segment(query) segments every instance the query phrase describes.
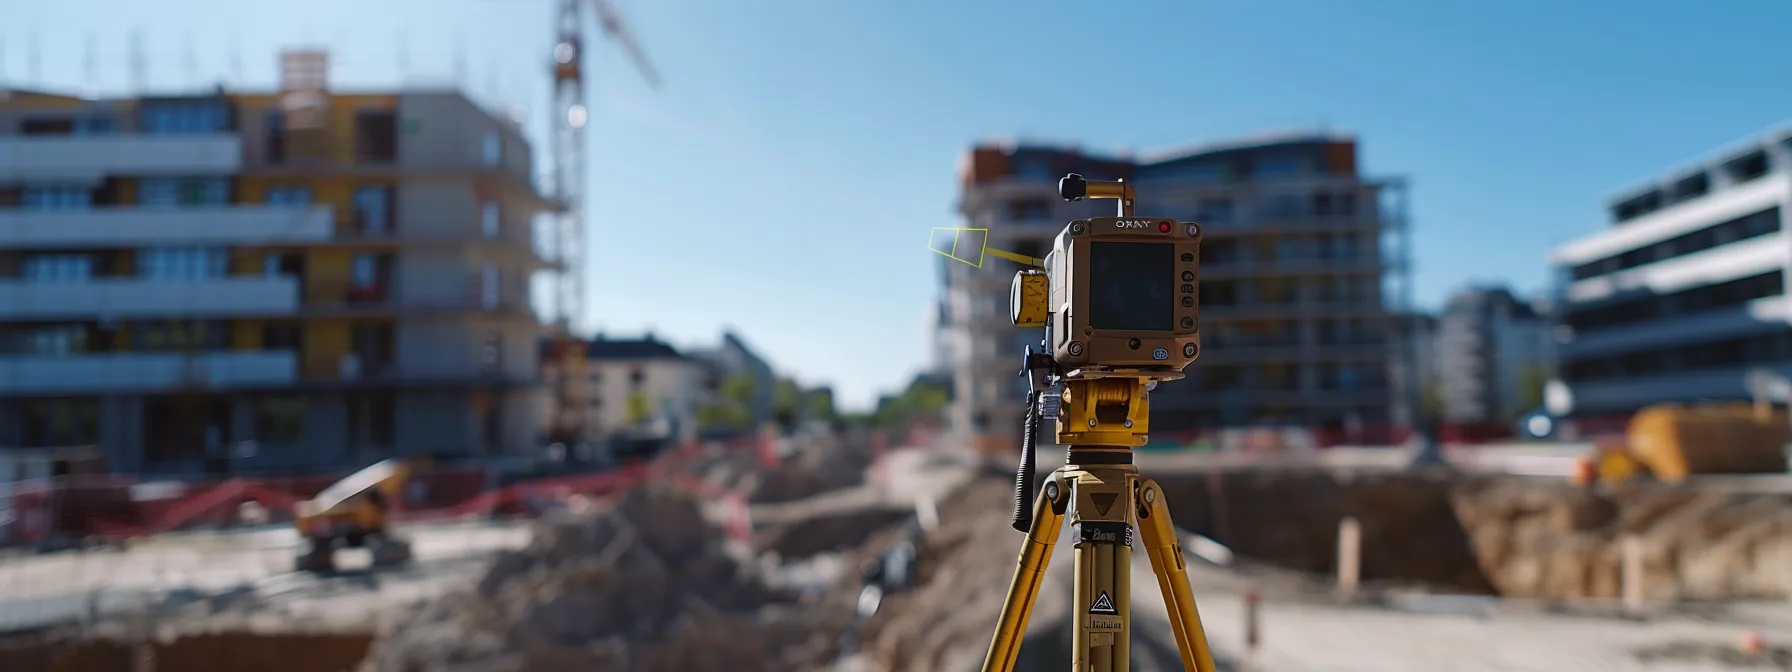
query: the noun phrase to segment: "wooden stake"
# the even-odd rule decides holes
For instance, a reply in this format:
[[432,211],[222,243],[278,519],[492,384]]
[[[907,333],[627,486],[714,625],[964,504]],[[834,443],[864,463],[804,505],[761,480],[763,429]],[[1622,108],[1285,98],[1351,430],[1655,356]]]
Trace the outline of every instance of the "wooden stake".
[[1360,578],[1361,544],[1361,530],[1359,521],[1353,517],[1345,517],[1339,522],[1337,585],[1340,595],[1346,597],[1353,596],[1357,590]]

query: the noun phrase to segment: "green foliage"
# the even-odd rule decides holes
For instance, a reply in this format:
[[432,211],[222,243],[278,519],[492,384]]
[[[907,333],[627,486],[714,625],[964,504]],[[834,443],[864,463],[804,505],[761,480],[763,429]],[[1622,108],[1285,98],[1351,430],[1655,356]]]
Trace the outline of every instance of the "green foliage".
[[787,430],[794,428],[802,416],[803,411],[804,393],[796,382],[788,378],[778,377],[774,384],[772,410],[773,419],[781,427]]
[[698,405],[695,409],[695,419],[700,431],[707,432],[723,430],[741,431],[747,429],[751,421],[751,415],[744,406],[727,401],[717,401]]
[[631,425],[635,425],[647,421],[652,413],[652,404],[645,394],[636,391],[627,398],[626,407],[626,422]]
[[730,376],[723,383],[721,387],[722,396],[730,402],[737,403],[747,409],[751,408],[758,387],[752,376],[744,373],[739,373]]
[[743,431],[751,429],[753,404],[758,386],[751,375],[740,373],[730,376],[721,382],[714,398],[694,408],[695,419],[700,431],[707,433],[722,433]]
[[943,383],[919,379],[899,394],[881,399],[873,418],[874,423],[881,426],[891,426],[919,417],[940,418],[950,397],[950,392]]
[[1521,414],[1529,413],[1544,405],[1544,390],[1550,378],[1549,371],[1542,365],[1531,363],[1523,366],[1518,373],[1517,380],[1517,412]]
[[1441,388],[1435,381],[1426,381],[1421,388],[1421,404],[1423,412],[1427,418],[1434,420],[1440,419],[1444,413],[1444,403]]
[[816,389],[806,393],[806,406],[804,410],[809,418],[820,420],[833,421],[837,419],[833,396],[831,389]]

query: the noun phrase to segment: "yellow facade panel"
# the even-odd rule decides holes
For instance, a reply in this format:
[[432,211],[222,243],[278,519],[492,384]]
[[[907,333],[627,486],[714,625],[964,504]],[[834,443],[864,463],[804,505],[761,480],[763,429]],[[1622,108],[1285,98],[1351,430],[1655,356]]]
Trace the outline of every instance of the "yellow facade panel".
[[306,253],[305,272],[305,295],[305,303],[331,304],[343,302],[352,280],[353,251],[348,250],[327,248],[311,249]]
[[338,320],[317,320],[304,325],[301,338],[302,350],[301,356],[302,377],[306,380],[330,380],[340,377],[342,357],[350,351],[350,323]]
[[240,320],[233,323],[231,338],[232,347],[237,350],[259,350],[263,345],[262,335],[264,323],[259,320]]

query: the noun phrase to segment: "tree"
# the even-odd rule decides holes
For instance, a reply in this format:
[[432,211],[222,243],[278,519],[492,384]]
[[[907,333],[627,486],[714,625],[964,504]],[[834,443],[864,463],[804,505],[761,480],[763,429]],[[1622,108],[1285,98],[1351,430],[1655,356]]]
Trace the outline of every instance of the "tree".
[[796,382],[788,378],[779,377],[774,384],[772,411],[774,421],[781,427],[787,430],[794,428],[803,416],[805,411],[804,393]]
[[835,407],[832,390],[826,388],[807,391],[804,412],[811,419],[833,422],[838,420]]
[[939,418],[950,398],[950,392],[943,383],[925,379],[918,379],[897,395],[881,398],[875,416],[875,423],[884,426],[893,426],[918,417]]
[[1516,400],[1517,404],[1516,412],[1520,414],[1529,414],[1544,405],[1544,390],[1550,378],[1548,368],[1536,363],[1528,363],[1520,367],[1517,378]]
[[697,406],[695,414],[700,431],[706,434],[729,433],[751,429],[754,420],[752,410],[758,384],[748,374],[735,374],[722,381],[716,397]]
[[633,392],[626,400],[626,422],[630,425],[637,425],[648,420],[652,414],[652,404],[645,394],[638,392]]
[[750,423],[750,415],[739,405],[723,402],[710,402],[698,405],[695,409],[695,420],[701,432],[707,434],[739,431],[745,429]]
[[1445,407],[1440,385],[1434,381],[1426,381],[1421,388],[1421,405],[1425,417],[1433,421],[1441,420],[1445,411]]

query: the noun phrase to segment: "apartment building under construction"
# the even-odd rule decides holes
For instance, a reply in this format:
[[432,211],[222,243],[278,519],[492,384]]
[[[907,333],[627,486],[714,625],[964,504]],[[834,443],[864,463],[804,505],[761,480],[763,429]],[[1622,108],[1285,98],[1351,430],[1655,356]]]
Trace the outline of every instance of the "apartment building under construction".
[[109,471],[167,473],[328,470],[394,455],[492,457],[526,448],[540,439],[538,341],[542,330],[529,302],[528,277],[545,266],[534,245],[532,218],[551,206],[533,185],[531,150],[513,122],[493,117],[456,92],[329,93],[320,79],[275,93],[231,92],[93,100],[22,90],[0,95],[0,451],[96,445]]
[[[974,146],[961,163],[961,226],[987,229],[990,246],[1041,258],[1069,219],[1113,214],[1113,201],[1062,202],[1055,191],[1058,178],[1070,171],[1101,179],[1125,179],[1138,185],[1137,212],[1200,222],[1205,226],[1200,297],[1204,349],[1185,380],[1165,384],[1153,394],[1153,433],[1273,425],[1316,429],[1336,437],[1352,430],[1365,442],[1404,418],[1403,390],[1390,372],[1403,351],[1384,299],[1384,278],[1399,267],[1384,255],[1383,235],[1403,231],[1399,179],[1373,179],[1359,174],[1356,139],[1327,133],[1298,133],[1226,141],[1152,156],[1102,157],[1063,147],[1011,143]],[[1039,331],[1013,328],[1008,317],[1009,286],[1017,265],[993,260],[978,267],[944,260],[940,346],[954,383],[952,423],[991,450],[1008,450],[1019,433],[1026,382],[1020,375],[1022,347],[1039,342]]]

